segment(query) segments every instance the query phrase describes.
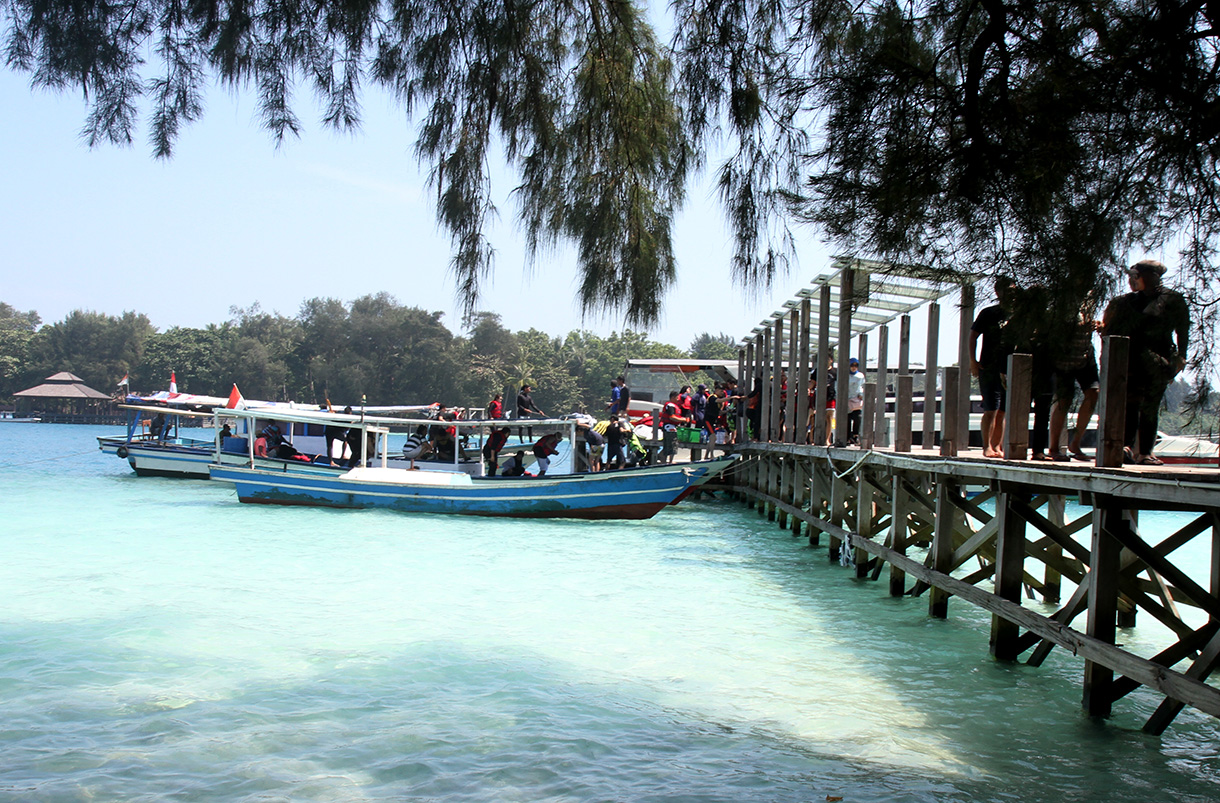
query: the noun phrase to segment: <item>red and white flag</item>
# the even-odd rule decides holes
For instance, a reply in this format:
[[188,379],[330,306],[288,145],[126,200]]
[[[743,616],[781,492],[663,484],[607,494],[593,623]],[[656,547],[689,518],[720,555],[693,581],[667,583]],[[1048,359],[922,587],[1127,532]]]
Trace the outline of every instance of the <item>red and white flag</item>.
[[125,387],[129,386],[129,374],[125,373],[124,377],[116,385],[120,387]]
[[175,371],[171,370],[171,376],[169,390],[170,393],[177,393],[176,378]]
[[235,383],[233,386],[226,405],[226,409],[246,409],[245,400]]

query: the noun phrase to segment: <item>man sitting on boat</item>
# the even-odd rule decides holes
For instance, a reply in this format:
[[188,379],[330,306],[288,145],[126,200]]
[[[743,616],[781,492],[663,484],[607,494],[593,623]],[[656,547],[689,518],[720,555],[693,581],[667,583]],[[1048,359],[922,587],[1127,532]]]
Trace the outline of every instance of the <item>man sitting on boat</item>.
[[525,456],[523,450],[519,450],[503,464],[501,475],[507,477],[518,477],[525,474]]
[[408,436],[403,448],[403,458],[407,460],[413,460],[418,459],[429,453],[432,448],[428,438],[428,425],[420,424],[412,435]]

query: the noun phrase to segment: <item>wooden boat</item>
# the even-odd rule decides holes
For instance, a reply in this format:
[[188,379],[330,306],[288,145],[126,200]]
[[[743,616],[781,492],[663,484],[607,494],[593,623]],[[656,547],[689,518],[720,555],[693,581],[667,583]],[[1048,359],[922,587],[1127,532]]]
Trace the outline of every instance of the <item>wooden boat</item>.
[[[240,502],[344,508],[385,508],[402,511],[488,516],[611,519],[641,519],[651,517],[727,467],[735,457],[692,463],[583,474],[550,473],[544,476],[488,477],[450,470],[437,470],[433,465],[417,461],[409,467],[392,467],[383,445],[395,421],[366,418],[346,423],[364,433],[359,441],[365,450],[359,467],[336,474],[323,474],[289,465],[278,468],[258,465],[251,452],[242,466],[216,460],[208,467],[211,478],[234,483]],[[528,421],[536,431],[567,432],[569,444],[575,441],[576,421],[556,419]],[[512,424],[508,420],[445,421],[459,430],[478,431]],[[279,416],[293,421],[326,418],[325,414],[298,412]],[[369,465],[374,450],[381,455],[376,465]]]
[[[273,457],[255,457],[256,464],[281,470],[288,464],[297,469],[335,475],[345,470],[331,466],[330,455],[333,451],[337,460],[349,456],[344,445],[327,444],[326,425],[346,427],[362,415],[322,414],[294,405],[269,402],[246,402],[251,406],[242,412],[223,407],[224,399],[177,394],[181,400],[171,400],[164,405],[137,403],[119,405],[130,413],[126,436],[98,436],[99,450],[127,461],[137,475],[198,479],[209,479],[208,467],[213,461],[242,465],[248,464],[248,455],[253,452],[254,434],[267,421],[282,422],[285,438],[297,452],[310,458],[286,460]],[[378,408],[398,412],[427,412],[433,405]],[[165,419],[160,432],[151,432],[146,424],[159,414]],[[474,470],[480,465],[477,457],[461,462],[459,469]],[[221,425],[229,423],[235,435],[221,439]],[[301,413],[290,421],[282,416]],[[187,432],[199,432],[196,437]]]
[[212,478],[234,483],[239,500],[245,503],[348,508],[388,508],[396,511],[529,518],[648,519],[724,469],[736,458],[726,457],[703,462],[628,469],[587,474],[565,474],[536,477],[473,477],[464,473],[398,469],[386,467],[357,468],[335,477],[279,472],[269,469],[211,465]]

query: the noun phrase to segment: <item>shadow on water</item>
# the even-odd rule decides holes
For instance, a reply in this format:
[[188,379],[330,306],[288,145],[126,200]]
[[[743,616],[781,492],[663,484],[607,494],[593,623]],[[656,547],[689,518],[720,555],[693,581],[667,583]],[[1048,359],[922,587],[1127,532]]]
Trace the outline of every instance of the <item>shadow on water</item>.
[[[698,521],[699,512],[715,521],[717,544],[709,550],[721,571],[760,572],[839,649],[857,657],[861,670],[893,691],[904,711],[894,720],[894,738],[940,740],[983,775],[1014,787],[990,789],[987,799],[1094,799],[1091,787],[1108,779],[1096,799],[1137,801],[1158,799],[1215,800],[1220,794],[1220,724],[1213,718],[1187,707],[1163,737],[1145,735],[1139,728],[1163,698],[1143,689],[1116,703],[1114,716],[1104,721],[1085,716],[1081,703],[1082,660],[1056,649],[1043,667],[994,661],[987,651],[991,615],[960,600],[952,600],[947,621],[927,616],[927,597],[890,598],[885,571],[878,581],[856,580],[853,569],[830,562],[826,537],[816,548],[737,502],[719,498],[696,502],[683,512]],[[673,560],[697,562],[698,547],[678,546]]]
[[[456,642],[421,642],[386,657],[315,650],[305,669],[290,677],[258,678],[257,666],[213,666],[205,655],[133,649],[83,638],[82,633],[126,632],[127,622],[96,622],[30,630],[4,627],[0,660],[6,667],[1,708],[5,723],[0,792],[42,800],[104,799],[291,800],[425,799],[462,801],[545,800],[804,801],[838,796],[856,801],[966,801],[988,799],[986,785],[844,759],[747,723],[719,723],[651,704],[631,689],[581,679],[543,655],[475,650]],[[22,645],[39,645],[39,657],[33,660]],[[994,799],[1029,799],[1000,793]]]

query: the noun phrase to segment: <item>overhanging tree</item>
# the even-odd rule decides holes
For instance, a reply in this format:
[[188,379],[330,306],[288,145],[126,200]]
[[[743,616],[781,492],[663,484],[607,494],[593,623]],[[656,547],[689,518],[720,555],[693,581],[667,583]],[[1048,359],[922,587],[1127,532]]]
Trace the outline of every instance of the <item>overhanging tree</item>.
[[8,65],[31,72],[35,85],[82,89],[92,104],[85,131],[90,141],[130,142],[140,101],[148,100],[154,151],[168,156],[179,127],[202,114],[202,88],[213,75],[228,85],[257,87],[265,123],[277,139],[301,129],[290,100],[297,84],[310,84],[322,101],[324,122],[343,129],[358,124],[361,85],[371,80],[395,92],[420,125],[416,153],[430,168],[439,217],[454,239],[453,269],[470,312],[492,257],[482,229],[493,212],[488,167],[495,144],[518,172],[520,216],[535,250],[564,238],[578,244],[584,306],[622,310],[628,322],[649,324],[675,271],[669,223],[708,140],[727,138],[730,154],[717,175],[728,219],[736,235],[734,272],[746,285],[767,286],[794,250],[788,221],[810,221],[846,252],[929,265],[947,274],[1009,272],[1046,287],[1058,318],[1073,316],[1088,290],[1105,288],[1130,249],[1181,243],[1183,281],[1194,305],[1200,365],[1214,338],[1216,272],[1213,257],[1220,221],[1216,174],[1219,6],[1207,0],[1010,1],[675,0],[673,53],[659,46],[639,6],[623,0],[453,0],[251,0],[244,2],[1,0]]
[[30,72],[36,86],[82,91],[91,103],[84,131],[87,142],[131,143],[142,103],[147,104],[154,154],[168,158],[181,127],[202,115],[204,88],[213,77],[230,87],[257,89],[263,122],[277,141],[302,129],[291,100],[298,84],[309,84],[320,99],[325,124],[345,130],[359,125],[362,84],[372,81],[395,93],[418,123],[417,156],[430,167],[438,217],[453,239],[452,267],[467,314],[478,309],[480,283],[490,270],[492,251],[482,232],[494,211],[490,182],[492,154],[503,153],[518,173],[517,200],[532,255],[564,238],[576,244],[581,274],[580,297],[586,310],[620,310],[629,322],[649,324],[657,319],[657,302],[675,277],[670,221],[683,196],[690,151],[674,96],[671,65],[638,7],[622,0],[445,0],[248,0],[125,0],[1,0],[7,65]]

